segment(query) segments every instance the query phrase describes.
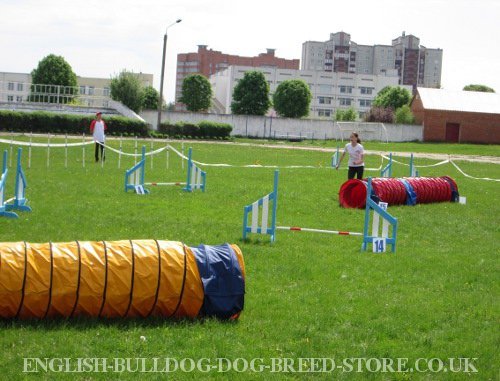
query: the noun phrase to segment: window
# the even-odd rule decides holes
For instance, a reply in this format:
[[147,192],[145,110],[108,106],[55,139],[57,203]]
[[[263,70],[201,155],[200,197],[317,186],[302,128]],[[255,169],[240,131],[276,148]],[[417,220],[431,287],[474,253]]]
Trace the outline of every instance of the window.
[[321,104],[329,104],[333,103],[330,101],[332,101],[332,97],[327,97],[319,96],[318,99],[318,103]]
[[352,88],[354,87],[350,86],[340,86],[340,93],[350,93],[348,94],[352,93]]
[[369,87],[360,87],[360,93],[363,94],[372,94],[373,88]]
[[372,103],[372,100],[364,99],[360,99],[359,101],[359,105],[362,107],[370,107]]
[[319,117],[330,117],[332,115],[332,111],[328,109],[318,109],[317,112]]
[[110,96],[110,88],[106,87],[104,87],[103,90],[103,96]]
[[12,95],[8,95],[7,97],[7,101],[9,102],[13,102],[14,99]]
[[324,84],[320,84],[318,85],[319,89],[318,88],[319,92],[324,93],[331,93],[332,91],[332,86],[330,85]]
[[94,88],[93,86],[89,86],[88,90],[88,94],[90,95],[94,95]]
[[22,83],[18,83],[17,86],[17,91],[23,91],[23,85]]
[[21,96],[16,96],[16,102],[22,102],[23,101],[23,97]]
[[13,91],[14,89],[14,84],[13,82],[9,82],[8,85],[8,90]]
[[350,98],[339,98],[339,101],[340,105],[345,106],[350,106],[352,101],[352,99]]
[[80,86],[79,89],[79,93],[83,95],[85,94],[85,86]]

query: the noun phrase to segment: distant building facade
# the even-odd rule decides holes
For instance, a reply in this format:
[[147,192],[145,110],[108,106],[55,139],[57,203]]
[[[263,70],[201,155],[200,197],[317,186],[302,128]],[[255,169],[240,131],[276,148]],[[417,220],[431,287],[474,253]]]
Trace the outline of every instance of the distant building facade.
[[175,99],[176,99],[176,110],[185,110],[184,106],[177,102],[182,94],[182,86],[184,78],[192,74],[202,74],[208,78],[212,75],[233,65],[253,67],[270,67],[286,69],[299,69],[300,63],[298,59],[287,59],[275,57],[275,49],[267,49],[266,53],[262,53],[257,56],[251,57],[246,57],[228,54],[217,51],[211,49],[207,49],[207,45],[198,45],[198,52],[178,54],[177,59],[176,90]]
[[[94,106],[107,107],[110,99],[110,88],[111,78],[83,77],[77,76],[77,83],[78,97],[83,104],[87,106]],[[31,93],[31,74],[25,73],[20,73],[0,72],[0,102],[27,102]],[[152,86],[153,82],[153,74],[137,73],[143,86]],[[35,92],[41,96],[46,93],[47,88],[52,84],[36,85]],[[61,87],[60,96],[64,97],[68,87],[65,88]]]
[[420,45],[420,39],[412,35],[406,35],[404,31],[401,36],[392,40],[392,45],[364,45],[353,42],[349,34],[344,32],[330,33],[330,39],[324,42],[310,41],[303,42],[302,53],[301,70],[319,70],[329,72],[340,72],[353,74],[392,75],[396,71],[400,85],[408,85],[414,87],[424,87],[439,88],[441,84],[442,58],[443,49],[431,49]]
[[361,118],[369,110],[377,93],[386,86],[398,86],[398,76],[344,73],[309,70],[280,69],[275,67],[258,68],[246,66],[231,66],[214,74],[210,78],[215,97],[214,103],[218,113],[231,114],[232,95],[237,82],[244,77],[245,72],[252,70],[262,71],[270,86],[270,91],[272,95],[280,83],[286,80],[297,79],[304,80],[308,85],[313,96],[310,109],[310,118],[332,118],[337,109],[355,108]]

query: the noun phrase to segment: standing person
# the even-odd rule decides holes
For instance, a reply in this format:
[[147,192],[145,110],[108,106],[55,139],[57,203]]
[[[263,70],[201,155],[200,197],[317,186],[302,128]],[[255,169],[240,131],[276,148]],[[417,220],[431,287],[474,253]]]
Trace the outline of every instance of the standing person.
[[364,149],[359,138],[358,133],[354,132],[350,134],[350,143],[346,144],[345,148],[336,167],[337,171],[347,151],[349,155],[348,168],[348,179],[353,179],[356,174],[356,179],[362,179],[364,170]]
[[99,160],[99,150],[101,154],[101,160],[104,161],[105,159],[104,150],[105,136],[105,132],[107,128],[106,124],[102,118],[102,113],[97,111],[96,115],[96,119],[93,120],[90,125],[90,131],[93,135],[95,143],[95,161],[98,162]]

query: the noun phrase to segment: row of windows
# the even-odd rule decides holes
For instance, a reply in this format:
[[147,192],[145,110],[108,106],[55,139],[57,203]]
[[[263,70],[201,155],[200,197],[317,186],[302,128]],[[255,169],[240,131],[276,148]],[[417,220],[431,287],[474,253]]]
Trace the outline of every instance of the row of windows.
[[[8,95],[7,97],[7,101],[10,102],[14,102],[14,96],[12,95]],[[16,101],[17,102],[21,102],[23,101],[23,97],[21,96],[17,96],[15,97]]]
[[[316,112],[317,112],[317,116],[322,117],[331,117],[333,114],[333,110],[327,109],[317,109]],[[361,118],[362,119],[366,113],[367,112],[358,112],[359,118]]]
[[[10,91],[14,91],[16,83],[12,82],[9,82],[8,85],[8,90]],[[17,83],[17,91],[23,91],[23,83]]]
[[[318,99],[318,103],[321,104],[332,104],[332,102],[334,98],[332,97],[325,97],[319,96]],[[343,105],[350,106],[354,100],[353,98],[338,98],[340,106],[341,105]],[[372,104],[372,100],[366,99],[359,99],[358,102],[359,102],[359,106],[364,107],[370,107]]]
[[[79,89],[79,93],[82,95],[96,95],[95,92],[95,87],[93,86],[80,86]],[[110,88],[106,87],[105,86],[102,90],[102,95],[105,96],[109,97],[110,95]]]

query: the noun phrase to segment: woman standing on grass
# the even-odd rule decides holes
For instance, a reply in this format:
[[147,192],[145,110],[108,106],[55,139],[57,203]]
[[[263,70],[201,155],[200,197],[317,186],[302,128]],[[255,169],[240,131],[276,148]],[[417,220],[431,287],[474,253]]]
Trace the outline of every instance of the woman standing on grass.
[[350,134],[350,143],[346,144],[345,149],[340,158],[336,167],[337,171],[347,151],[349,155],[348,168],[348,179],[353,179],[356,174],[356,179],[362,179],[364,170],[364,149],[359,138],[358,133],[354,132]]

